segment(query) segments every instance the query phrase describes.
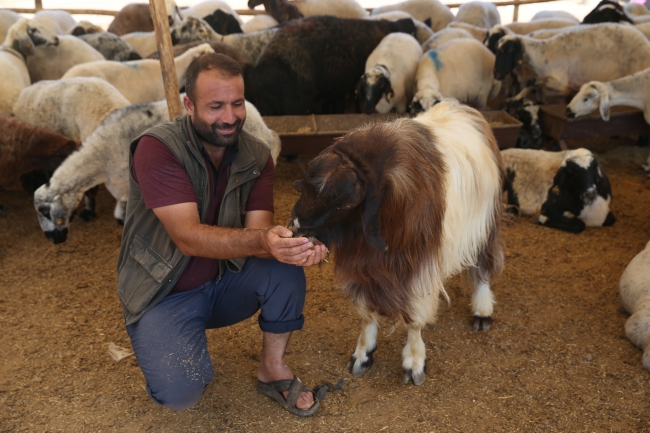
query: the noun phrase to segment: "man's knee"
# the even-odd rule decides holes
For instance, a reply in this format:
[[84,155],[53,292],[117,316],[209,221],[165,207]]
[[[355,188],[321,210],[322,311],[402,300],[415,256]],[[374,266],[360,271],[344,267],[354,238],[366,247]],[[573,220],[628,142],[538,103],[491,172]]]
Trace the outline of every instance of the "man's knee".
[[163,388],[157,390],[149,384],[147,384],[147,391],[150,396],[155,402],[164,407],[177,411],[183,411],[196,405],[202,397],[208,385],[212,380],[212,376],[207,380],[188,380],[184,382],[169,383],[165,384]]

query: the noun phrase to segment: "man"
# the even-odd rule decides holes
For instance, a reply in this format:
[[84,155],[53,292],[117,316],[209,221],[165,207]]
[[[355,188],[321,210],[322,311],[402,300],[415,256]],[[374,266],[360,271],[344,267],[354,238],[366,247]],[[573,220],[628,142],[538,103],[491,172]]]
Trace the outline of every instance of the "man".
[[127,328],[137,360],[146,378],[148,393],[155,402],[175,410],[183,410],[196,405],[215,374],[207,350],[205,329],[228,326],[250,317],[260,309],[259,324],[263,332],[263,347],[258,374],[258,389],[295,414],[305,416],[317,412],[319,405],[312,392],[299,381],[284,362],[284,353],[292,331],[302,328],[306,282],[302,267],[320,263],[327,254],[326,246],[305,238],[294,238],[287,228],[273,225],[273,163],[268,147],[242,129],[246,118],[243,77],[240,66],[227,56],[212,53],[196,58],[187,70],[184,104],[188,115],[150,129],[131,143],[130,152],[130,182],[125,224],[118,264],[118,294],[123,305]]

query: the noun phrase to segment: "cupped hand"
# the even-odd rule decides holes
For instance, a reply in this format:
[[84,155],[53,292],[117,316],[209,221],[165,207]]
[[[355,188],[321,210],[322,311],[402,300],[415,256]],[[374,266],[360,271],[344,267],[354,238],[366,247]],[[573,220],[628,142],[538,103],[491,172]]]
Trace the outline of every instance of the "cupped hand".
[[264,232],[264,247],[267,252],[280,262],[302,266],[310,266],[318,263],[325,259],[328,251],[325,245],[314,238],[314,243],[305,237],[292,238],[293,234],[287,227],[275,226]]

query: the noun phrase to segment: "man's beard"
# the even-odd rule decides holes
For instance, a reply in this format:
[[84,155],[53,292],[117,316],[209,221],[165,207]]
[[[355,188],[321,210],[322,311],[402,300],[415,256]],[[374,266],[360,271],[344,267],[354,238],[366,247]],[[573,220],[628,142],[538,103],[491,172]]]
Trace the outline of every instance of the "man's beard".
[[[237,119],[234,124],[230,124],[219,122],[209,124],[199,117],[195,115],[192,119],[192,124],[198,136],[204,141],[214,146],[221,147],[227,147],[232,146],[237,142],[244,125],[245,119]],[[234,126],[236,129],[232,134],[226,135],[219,134],[219,129],[229,129]]]

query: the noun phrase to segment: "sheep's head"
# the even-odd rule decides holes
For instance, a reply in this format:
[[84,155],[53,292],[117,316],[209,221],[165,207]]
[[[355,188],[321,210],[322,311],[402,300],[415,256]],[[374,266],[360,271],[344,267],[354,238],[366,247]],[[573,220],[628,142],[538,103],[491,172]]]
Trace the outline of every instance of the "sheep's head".
[[19,52],[25,57],[34,54],[34,46],[58,45],[59,41],[58,37],[51,31],[40,23],[36,21],[25,19],[20,19],[9,28],[5,42],[10,41],[11,48]]
[[609,93],[607,87],[604,83],[596,81],[592,81],[581,86],[580,90],[567,106],[565,115],[569,118],[573,118],[585,115],[599,108],[600,108],[601,115],[604,120],[609,120]]
[[440,93],[431,89],[424,89],[417,92],[414,97],[412,101],[410,106],[410,110],[411,114],[416,114],[427,111],[432,107],[442,101],[443,97]]
[[507,34],[505,28],[499,25],[496,25],[487,32],[486,37],[484,41],[484,45],[493,53],[496,54],[498,47],[499,40]]
[[37,212],[39,223],[46,237],[56,244],[64,242],[67,238],[68,226],[74,217],[75,210],[83,197],[83,193],[57,194],[51,191],[49,184],[44,184],[34,192],[34,205]]
[[183,44],[198,41],[207,41],[211,39],[212,29],[204,20],[193,16],[189,16],[171,30],[172,45]]
[[78,36],[87,34],[101,33],[105,31],[100,27],[88,21],[80,21],[73,26],[73,27],[68,30],[68,33],[74,36]]
[[380,112],[387,113],[391,110],[393,105],[390,101],[394,95],[390,80],[390,72],[384,65],[377,65],[365,73],[361,78],[357,88],[357,98],[363,100],[363,112],[366,114],[371,114],[375,112],[377,104],[385,99],[386,103],[382,104]]
[[516,68],[520,68],[523,63],[523,59],[524,49],[521,40],[516,36],[510,35],[506,35],[499,40],[496,55],[494,70],[494,79],[501,81]]
[[592,153],[588,150],[583,148],[568,151],[563,161],[554,178],[553,188],[558,187],[561,194],[580,198],[584,205],[590,205],[598,194],[596,183],[603,175]]

